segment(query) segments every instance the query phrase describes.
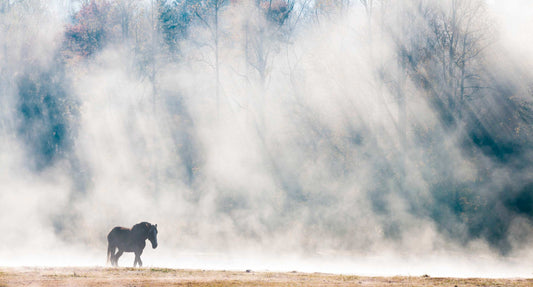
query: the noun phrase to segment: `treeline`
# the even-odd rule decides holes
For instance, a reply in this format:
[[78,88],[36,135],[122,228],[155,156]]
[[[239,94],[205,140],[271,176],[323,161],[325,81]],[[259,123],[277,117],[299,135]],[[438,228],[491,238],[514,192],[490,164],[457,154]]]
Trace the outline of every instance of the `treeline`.
[[[366,242],[349,244],[351,237],[358,238],[360,230],[343,221],[345,217],[358,220],[349,208],[320,217],[322,211],[332,204],[341,204],[355,188],[344,187],[345,191],[319,190],[320,186],[309,186],[300,172],[301,165],[320,163],[328,178],[324,184],[349,183],[351,178],[370,178],[362,188],[373,212],[378,215],[384,239],[400,239],[412,216],[426,218],[435,223],[439,232],[462,243],[482,238],[504,255],[528,242],[526,231],[518,237],[510,230],[518,220],[525,220],[530,231],[533,218],[533,76],[523,63],[516,63],[499,42],[499,28],[491,18],[486,1],[433,0],[392,1],[388,0],[153,0],[149,1],[101,0],[74,1],[56,4],[67,13],[57,37],[50,41],[55,46],[51,60],[38,59],[35,48],[20,43],[20,35],[30,35],[21,40],[31,43],[31,34],[41,28],[24,17],[54,15],[54,10],[43,1],[3,0],[0,4],[0,35],[14,42],[0,42],[2,94],[13,95],[16,118],[4,112],[3,127],[13,127],[31,152],[34,169],[39,171],[51,166],[59,159],[69,158],[80,171],[74,176],[85,183],[90,177],[72,152],[77,135],[80,104],[79,98],[71,95],[75,79],[67,73],[94,60],[105,49],[122,49],[133,56],[131,73],[152,87],[150,104],[154,114],[165,114],[177,156],[186,167],[186,183],[194,188],[205,176],[202,166],[207,160],[198,147],[200,139],[196,138],[195,119],[182,97],[183,91],[163,89],[161,81],[168,66],[204,64],[208,68],[212,95],[217,110],[231,100],[228,87],[239,80],[248,88],[254,104],[245,106],[253,111],[253,125],[272,179],[285,194],[280,214],[293,215],[302,204],[313,205],[318,215],[309,217],[309,234],[334,234],[346,249]],[[354,25],[343,37],[354,37],[354,53],[362,53],[368,74],[363,80],[343,74],[344,79],[325,79],[338,87],[321,96],[335,100],[347,98],[353,107],[343,106],[340,124],[332,126],[309,99],[313,82],[303,61],[307,56],[302,43],[319,42],[312,32],[328,27],[334,35],[343,25]],[[367,97],[381,98],[393,130],[388,136],[367,118],[360,92],[354,92],[346,79],[365,85],[371,82]],[[274,138],[276,127],[262,107],[283,96],[291,116],[287,124],[300,131],[286,141]],[[219,198],[221,212],[232,214],[232,208],[246,205],[251,197]],[[154,181],[165,181],[177,175],[156,164],[152,168]],[[398,216],[390,197],[398,197],[405,201],[405,210],[411,217]],[[427,115],[418,114],[422,101],[438,119],[436,123],[426,121]],[[352,62],[326,64],[324,71],[342,71]],[[274,232],[281,221],[264,218],[266,229]],[[304,164],[289,161],[292,152],[302,157]],[[190,195],[190,201],[198,201],[201,194]],[[280,142],[288,142],[291,146],[277,147]],[[251,231],[242,226],[244,235]]]

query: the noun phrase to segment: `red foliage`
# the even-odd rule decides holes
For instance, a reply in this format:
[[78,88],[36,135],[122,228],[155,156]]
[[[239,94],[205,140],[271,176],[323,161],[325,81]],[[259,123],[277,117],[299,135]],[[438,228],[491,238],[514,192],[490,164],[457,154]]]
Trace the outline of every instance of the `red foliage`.
[[67,26],[65,34],[68,49],[83,56],[88,56],[92,54],[96,51],[102,48],[105,43],[107,35],[109,31],[108,22],[108,17],[110,13],[110,4],[106,1],[98,1],[92,0],[92,1],[84,3],[78,12],[73,15],[73,23]]

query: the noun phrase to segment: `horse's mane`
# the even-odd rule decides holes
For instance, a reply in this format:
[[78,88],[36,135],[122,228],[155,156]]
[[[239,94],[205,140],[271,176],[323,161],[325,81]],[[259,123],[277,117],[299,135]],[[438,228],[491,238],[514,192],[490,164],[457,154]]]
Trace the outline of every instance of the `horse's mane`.
[[136,224],[130,229],[133,231],[142,230],[147,232],[150,229],[151,225],[150,223],[146,222],[143,222]]

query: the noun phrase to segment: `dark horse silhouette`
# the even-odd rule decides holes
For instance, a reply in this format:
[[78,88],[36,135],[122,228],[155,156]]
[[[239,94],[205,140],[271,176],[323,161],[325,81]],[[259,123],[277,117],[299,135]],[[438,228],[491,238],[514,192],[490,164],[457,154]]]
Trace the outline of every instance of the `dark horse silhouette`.
[[[133,226],[131,229],[122,227],[116,227],[111,230],[107,237],[108,243],[107,260],[114,266],[118,266],[118,258],[125,252],[135,252],[135,258],[133,266],[136,267],[137,263],[142,268],[142,262],[140,257],[146,245],[145,241],[148,239],[151,243],[154,250],[157,246],[157,224],[153,225],[147,222],[142,222]],[[118,247],[118,252],[114,252]]]

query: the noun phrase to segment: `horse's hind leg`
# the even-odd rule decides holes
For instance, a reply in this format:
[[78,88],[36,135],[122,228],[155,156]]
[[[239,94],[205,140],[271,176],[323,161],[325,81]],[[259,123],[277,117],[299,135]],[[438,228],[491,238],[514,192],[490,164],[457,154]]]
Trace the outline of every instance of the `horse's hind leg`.
[[110,265],[114,265],[114,259],[115,247],[110,244],[108,245],[107,256],[107,262],[110,263],[112,264]]
[[119,257],[123,254],[123,251],[119,249],[117,253],[114,256],[114,260],[111,260],[115,262],[114,263],[113,265],[117,267],[118,267],[118,261]]

